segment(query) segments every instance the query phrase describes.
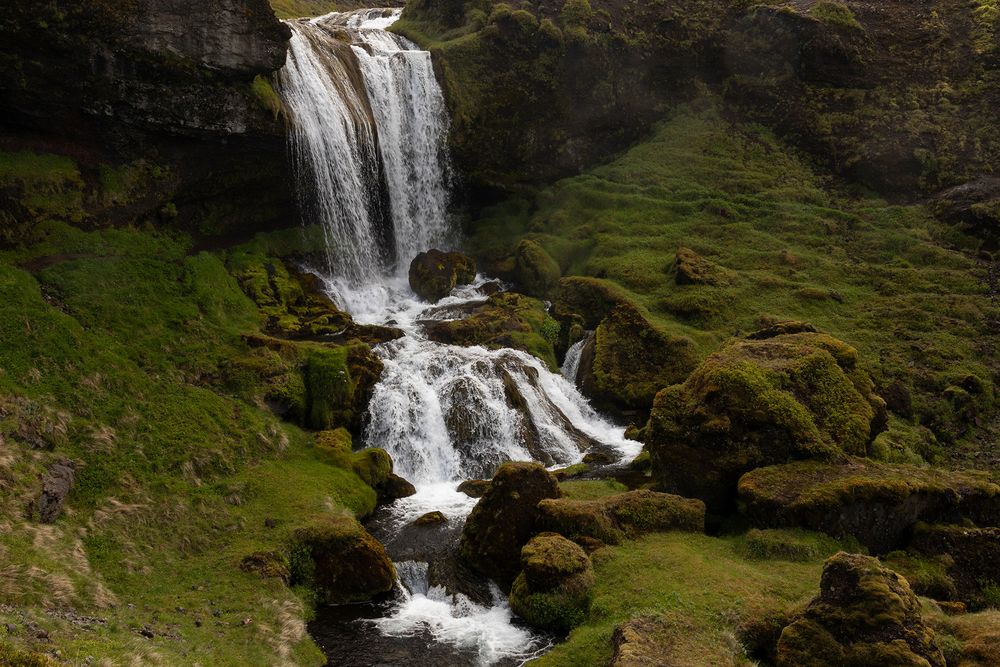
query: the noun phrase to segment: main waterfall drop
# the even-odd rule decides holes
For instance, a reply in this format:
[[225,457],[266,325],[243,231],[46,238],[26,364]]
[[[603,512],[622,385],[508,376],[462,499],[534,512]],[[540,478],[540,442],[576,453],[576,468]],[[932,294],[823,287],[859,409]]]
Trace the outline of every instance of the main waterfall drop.
[[[380,509],[368,525],[396,563],[400,592],[392,602],[367,610],[321,609],[310,629],[335,665],[369,664],[375,655],[386,665],[516,665],[548,646],[548,640],[527,630],[514,619],[501,591],[487,582],[470,580],[454,557],[461,527],[476,501],[456,490],[465,479],[490,477],[505,460],[536,460],[549,467],[576,464],[593,446],[634,456],[641,447],[596,413],[570,380],[523,351],[447,345],[428,340],[423,327],[429,320],[458,318],[487,299],[477,288],[485,279],[459,289],[433,307],[412,294],[404,273],[418,252],[456,243],[448,222],[449,167],[445,150],[449,122],[440,88],[435,80],[429,53],[385,29],[399,17],[400,10],[358,10],[289,22],[293,32],[288,60],[277,81],[291,123],[290,146],[295,163],[302,210],[307,223],[322,226],[325,236],[326,267],[313,267],[327,283],[332,297],[361,324],[390,324],[404,332],[404,337],[375,347],[385,366],[372,397],[362,439],[365,446],[383,448],[393,456],[396,472],[415,483],[417,493]],[[413,527],[414,519],[429,511],[441,511],[449,521],[438,528]]]
[[442,92],[434,76],[430,55],[404,38],[383,30],[398,18],[400,10],[373,10],[329,14],[315,19],[289,22],[293,33],[286,65],[279,75],[279,91],[291,118],[291,145],[302,211],[310,221],[319,223],[325,231],[329,271],[357,287],[385,274],[404,270],[415,253],[447,242],[448,174],[445,144],[449,123]]

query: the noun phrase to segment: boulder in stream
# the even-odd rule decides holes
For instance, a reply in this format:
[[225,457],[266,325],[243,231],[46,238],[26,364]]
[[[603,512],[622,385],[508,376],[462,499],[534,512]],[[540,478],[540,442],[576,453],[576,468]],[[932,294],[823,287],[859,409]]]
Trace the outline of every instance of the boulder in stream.
[[420,297],[433,303],[447,296],[456,286],[468,284],[474,281],[476,272],[475,260],[459,252],[445,252],[433,249],[419,254],[411,262],[408,274],[410,287]]
[[462,558],[474,569],[508,587],[520,571],[519,561],[522,548],[535,533],[539,501],[561,497],[558,481],[541,464],[530,462],[510,462],[502,465],[493,478],[490,487],[470,513],[462,533],[460,551]]

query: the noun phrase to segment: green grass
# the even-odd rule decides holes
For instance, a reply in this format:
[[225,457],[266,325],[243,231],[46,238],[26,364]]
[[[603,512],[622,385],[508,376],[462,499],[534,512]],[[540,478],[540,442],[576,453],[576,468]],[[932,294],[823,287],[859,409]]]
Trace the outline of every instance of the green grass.
[[336,2],[332,2],[329,0],[270,0],[271,7],[274,9],[276,16],[280,19],[287,19],[320,15],[336,11],[346,3]]
[[560,488],[563,492],[564,496],[576,500],[595,500],[617,494],[628,490],[626,486],[614,480],[606,479],[596,480],[575,480],[560,482]]
[[[24,632],[9,639],[46,654],[58,647],[62,659],[81,664],[88,655],[122,664],[155,661],[170,664],[234,665],[321,664],[324,658],[305,632],[310,596],[240,570],[241,558],[255,551],[285,549],[291,530],[314,517],[344,512],[361,515],[373,511],[375,493],[352,472],[321,462],[309,434],[240,397],[259,394],[250,386],[232,394],[227,377],[232,362],[250,353],[240,335],[258,332],[262,316],[215,253],[193,252],[187,236],[125,229],[85,232],[61,223],[40,223],[33,245],[0,253],[0,454],[0,521],[5,527],[0,544],[5,567],[0,596],[9,606],[0,610],[0,621],[20,627],[31,621],[50,632],[51,644],[32,643]],[[40,525],[23,514],[40,491],[39,480],[49,463],[60,456],[79,461],[76,483],[61,517],[53,525]],[[81,622],[50,611],[69,607],[98,621]],[[152,639],[138,633],[144,626],[153,630]]]
[[[930,428],[941,441],[962,443],[949,453],[958,460],[973,451],[973,413],[985,424],[995,417],[991,379],[998,370],[987,321],[998,312],[985,295],[984,268],[971,253],[974,243],[938,222],[922,206],[896,206],[860,193],[838,189],[765,130],[751,126],[731,126],[709,104],[677,112],[650,137],[610,163],[547,188],[529,198],[513,199],[486,211],[470,226],[472,247],[486,264],[504,262],[520,238],[536,239],[559,263],[564,275],[600,276],[617,284],[666,331],[691,337],[704,357],[730,337],[749,333],[774,320],[805,320],[859,349],[863,366],[882,387],[897,379],[911,390],[917,421]],[[671,274],[675,253],[683,245],[725,269],[734,277],[728,285],[676,285]],[[967,413],[949,392],[966,378],[987,389],[969,400]]]
[[617,624],[643,615],[662,618],[666,629],[661,641],[672,648],[670,658],[680,665],[751,665],[736,640],[737,627],[742,621],[789,609],[807,601],[817,593],[823,560],[837,548],[826,537],[804,533],[795,539],[815,542],[815,556],[801,562],[748,560],[740,555],[744,548],[742,537],[713,538],[703,535],[670,533],[654,534],[620,546],[604,548],[592,555],[596,580],[589,618],[548,654],[530,664],[540,667],[606,665],[611,659],[611,635]]

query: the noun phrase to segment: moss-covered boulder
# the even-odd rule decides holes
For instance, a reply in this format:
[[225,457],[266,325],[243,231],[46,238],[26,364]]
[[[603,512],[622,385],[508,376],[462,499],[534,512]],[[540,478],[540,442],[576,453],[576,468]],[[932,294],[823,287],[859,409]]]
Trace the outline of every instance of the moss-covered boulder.
[[476,274],[476,265],[473,259],[461,253],[455,252],[445,252],[433,249],[419,254],[411,262],[408,274],[410,287],[420,297],[431,302],[435,302],[447,296],[456,286],[468,284],[474,281]]
[[997,604],[997,593],[1000,589],[1000,527],[981,528],[961,525],[932,525],[921,523],[914,528],[908,549],[924,555],[936,558],[943,563],[948,577],[953,582],[957,599],[965,603],[968,608],[974,610],[981,609]]
[[562,496],[558,482],[540,463],[510,462],[502,465],[493,477],[490,487],[470,513],[462,533],[460,551],[462,558],[477,571],[496,580],[505,586],[509,586],[520,570],[519,560],[521,549],[535,533],[539,501]]
[[570,276],[560,279],[553,303],[553,311],[560,320],[578,316],[586,329],[594,330],[617,306],[624,304],[634,304],[621,287],[609,281],[597,278],[580,276]]
[[490,480],[465,480],[457,487],[457,491],[463,493],[472,498],[481,498],[489,489],[491,484]]
[[594,582],[594,576],[590,559],[580,546],[555,533],[542,533],[529,541],[521,551],[520,561],[522,569],[511,589],[510,604],[512,610],[533,626],[557,632],[566,632],[586,620],[590,605],[590,592]]
[[437,320],[424,322],[424,330],[430,339],[439,342],[457,345],[480,345],[491,349],[512,348],[524,351],[542,360],[552,369],[557,368],[554,346],[559,334],[559,325],[547,312],[543,303],[537,299],[512,292],[502,292],[490,296],[486,302],[475,305],[461,313],[461,319]]
[[672,270],[677,285],[706,285],[717,286],[730,284],[734,278],[733,272],[703,257],[690,248],[682,247],[677,250]]
[[537,525],[540,530],[558,532],[572,539],[593,538],[608,544],[618,544],[628,537],[634,537],[643,533],[676,530],[692,532],[703,532],[705,527],[705,504],[699,500],[645,490],[617,494],[595,500],[580,500],[564,498],[542,500],[538,505],[539,515]]
[[647,429],[647,444],[652,459],[654,475],[664,490],[705,500],[711,513],[727,513],[735,507],[736,485],[741,475],[755,468],[800,459],[833,459],[848,454],[865,455],[870,441],[885,426],[884,402],[874,393],[870,377],[858,367],[857,350],[834,338],[818,333],[779,334],[765,339],[735,339],[704,361],[683,383],[669,387],[657,394]]
[[315,437],[315,448],[320,458],[328,463],[352,471],[377,492],[379,503],[386,503],[416,494],[415,487],[408,481],[393,473],[393,463],[391,457],[384,449],[372,448],[354,452],[351,434],[344,428],[318,432]]
[[524,239],[517,244],[514,253],[514,267],[513,278],[518,288],[527,294],[541,298],[548,298],[557,287],[561,276],[561,271],[558,264],[541,245],[531,239]]
[[584,347],[581,356],[577,382],[583,392],[600,407],[618,412],[646,412],[653,404],[654,397],[661,389],[682,381],[697,366],[697,355],[693,341],[685,336],[672,335],[654,326],[635,305],[623,303],[614,308],[597,328],[596,334]]
[[838,538],[852,536],[875,553],[884,553],[903,546],[908,532],[918,521],[933,523],[961,523],[965,518],[984,526],[1000,526],[1000,486],[985,473],[950,471],[899,464],[884,464],[862,459],[853,459],[843,463],[800,462],[757,469],[743,476],[739,482],[740,507],[750,521],[757,527],[802,527],[827,533]]
[[414,525],[423,527],[440,525],[448,522],[447,517],[440,511],[432,511],[424,514],[419,517],[414,521]]
[[880,566],[877,560],[866,556],[841,552],[830,558],[825,564],[818,597],[813,599],[803,613],[782,631],[778,644],[776,660],[777,667],[827,667],[834,665],[849,667],[871,667],[878,665],[945,667],[944,657],[935,642],[935,633],[924,623],[919,602],[904,578],[892,571]]
[[369,448],[356,453],[352,465],[352,470],[368,485],[374,488],[379,487],[387,481],[393,469],[393,463],[389,454],[381,448]]
[[320,518],[293,532],[290,559],[291,584],[305,585],[315,592],[320,603],[341,604],[368,600],[390,591],[394,586],[396,575],[394,567],[383,546],[352,517],[344,515]]

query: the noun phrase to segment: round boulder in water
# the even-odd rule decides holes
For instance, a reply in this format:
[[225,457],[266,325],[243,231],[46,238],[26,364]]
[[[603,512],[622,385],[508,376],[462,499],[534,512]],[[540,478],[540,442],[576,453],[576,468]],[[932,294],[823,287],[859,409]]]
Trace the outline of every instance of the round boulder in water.
[[544,499],[561,497],[561,493],[557,479],[540,464],[531,462],[509,462],[502,465],[494,476],[489,489],[477,504],[469,516],[463,530],[460,552],[464,560],[481,573],[494,579],[507,587],[518,574],[521,550],[535,532],[539,502]]
[[448,295],[456,286],[468,284],[474,281],[476,274],[476,265],[474,260],[466,255],[456,252],[445,252],[435,249],[416,255],[410,265],[408,277],[411,289],[420,297],[431,302],[435,302]]

